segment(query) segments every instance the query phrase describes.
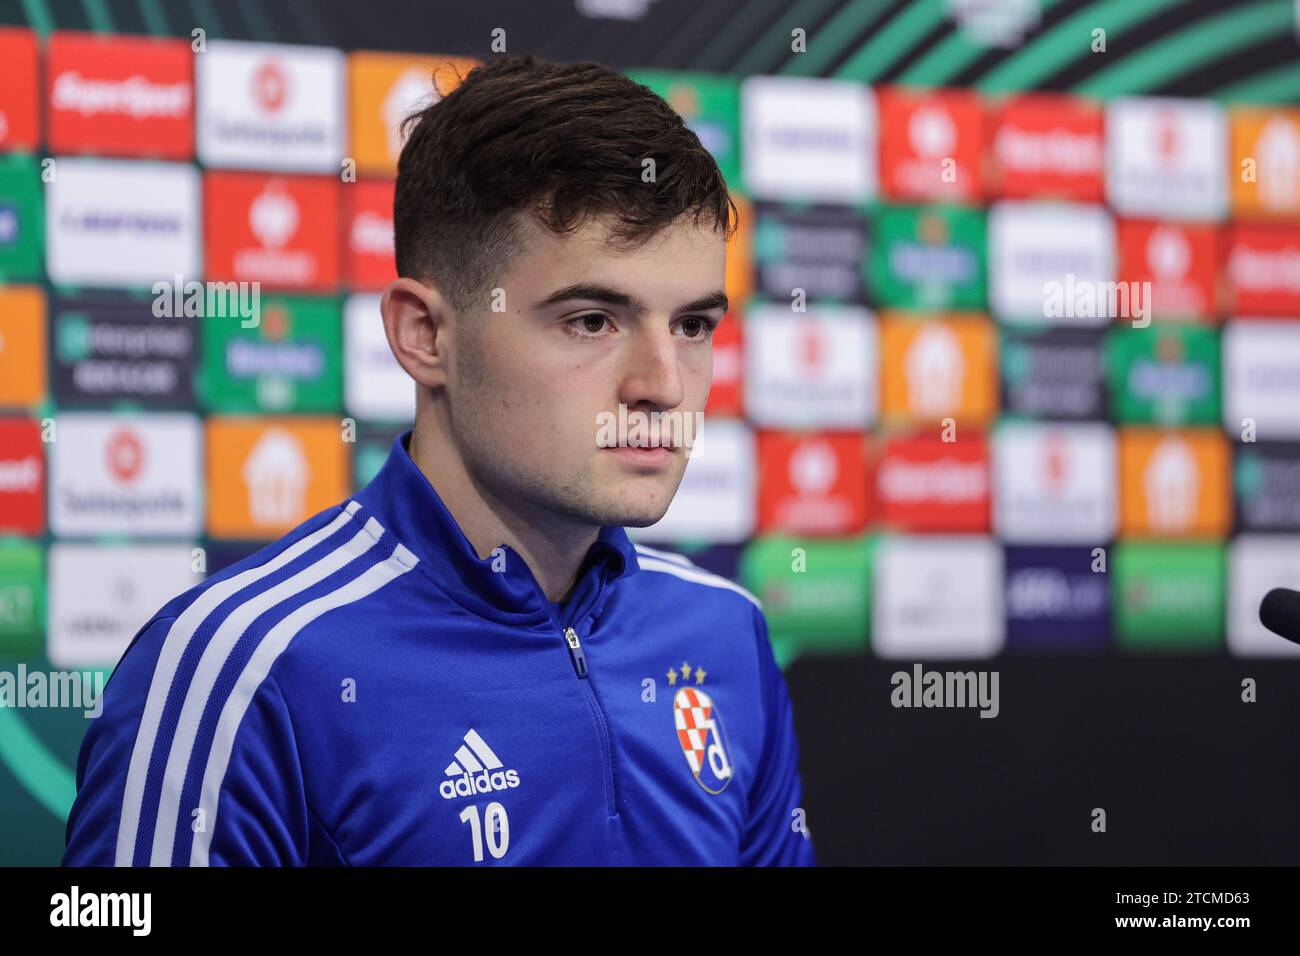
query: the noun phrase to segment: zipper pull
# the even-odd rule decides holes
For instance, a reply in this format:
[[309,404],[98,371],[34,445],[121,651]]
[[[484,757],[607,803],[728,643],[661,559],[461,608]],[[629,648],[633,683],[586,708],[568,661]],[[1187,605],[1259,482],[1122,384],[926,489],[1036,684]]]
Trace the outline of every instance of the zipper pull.
[[584,679],[587,675],[587,662],[576,630],[572,627],[567,627],[563,635],[568,647],[573,665],[578,677]]

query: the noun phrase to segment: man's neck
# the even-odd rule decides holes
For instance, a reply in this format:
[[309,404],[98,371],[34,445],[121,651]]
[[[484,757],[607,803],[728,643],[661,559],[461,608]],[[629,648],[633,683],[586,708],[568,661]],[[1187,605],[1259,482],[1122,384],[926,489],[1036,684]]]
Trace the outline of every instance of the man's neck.
[[503,543],[510,545],[525,561],[549,601],[561,601],[569,598],[585,555],[598,536],[600,529],[557,521],[551,516],[531,514],[506,504],[471,476],[455,446],[432,429],[421,431],[417,424],[410,439],[409,453],[414,463],[429,481],[478,556],[485,559]]

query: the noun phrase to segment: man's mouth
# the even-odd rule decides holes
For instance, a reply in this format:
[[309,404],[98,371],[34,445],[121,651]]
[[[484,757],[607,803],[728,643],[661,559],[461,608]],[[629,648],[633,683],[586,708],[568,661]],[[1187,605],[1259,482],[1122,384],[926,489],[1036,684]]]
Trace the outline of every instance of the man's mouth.
[[675,447],[646,445],[645,446],[621,445],[606,448],[627,463],[640,466],[660,468],[670,464],[676,453]]

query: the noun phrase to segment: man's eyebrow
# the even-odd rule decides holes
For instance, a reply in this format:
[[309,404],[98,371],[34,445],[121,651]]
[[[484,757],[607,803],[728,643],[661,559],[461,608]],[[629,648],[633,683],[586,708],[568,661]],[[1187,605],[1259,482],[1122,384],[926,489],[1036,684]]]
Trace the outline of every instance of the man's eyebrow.
[[[596,301],[614,307],[624,308],[638,314],[644,314],[648,309],[644,302],[634,295],[604,285],[587,283],[579,283],[558,290],[534,305],[539,308],[577,299]],[[681,306],[675,311],[705,311],[717,308],[725,310],[729,308],[729,300],[724,291],[716,291],[702,298]]]

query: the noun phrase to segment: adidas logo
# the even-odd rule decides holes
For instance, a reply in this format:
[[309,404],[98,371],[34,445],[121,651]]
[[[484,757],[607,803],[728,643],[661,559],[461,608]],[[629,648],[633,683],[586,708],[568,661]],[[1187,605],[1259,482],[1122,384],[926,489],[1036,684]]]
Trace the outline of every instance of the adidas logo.
[[518,772],[512,769],[502,770],[503,764],[494,752],[472,727],[464,736],[464,742],[455,753],[455,759],[445,769],[446,780],[439,785],[439,791],[444,799],[448,799],[515,788],[520,784]]

